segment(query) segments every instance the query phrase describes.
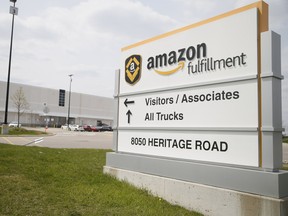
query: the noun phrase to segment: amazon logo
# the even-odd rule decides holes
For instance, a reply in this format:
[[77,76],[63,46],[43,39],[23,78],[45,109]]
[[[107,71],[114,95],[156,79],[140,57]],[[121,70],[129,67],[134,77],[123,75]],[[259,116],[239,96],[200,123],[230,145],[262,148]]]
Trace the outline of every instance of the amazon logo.
[[[148,58],[147,69],[149,70],[154,69],[155,72],[161,75],[170,75],[179,71],[183,69],[186,61],[192,61],[196,58],[199,59],[207,56],[207,47],[205,43],[201,43],[196,46],[190,46],[186,48],[182,48],[177,50],[177,51],[173,50],[168,53],[159,54],[155,56],[152,56]],[[163,69],[165,68],[163,67],[172,66],[175,65],[175,67],[171,69],[167,70]]]
[[141,56],[139,55],[133,55],[129,57],[128,57],[125,62],[125,78],[126,82],[132,85],[136,84],[140,79],[141,75],[141,61],[142,63]]

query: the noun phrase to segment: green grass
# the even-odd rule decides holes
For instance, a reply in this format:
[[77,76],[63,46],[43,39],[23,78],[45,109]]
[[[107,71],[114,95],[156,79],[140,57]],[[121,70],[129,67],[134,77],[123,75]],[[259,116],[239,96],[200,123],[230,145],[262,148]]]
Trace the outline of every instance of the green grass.
[[[12,127],[14,128],[9,128],[9,134],[7,135],[39,135],[48,134],[45,132],[31,130],[29,130],[22,128]],[[0,133],[1,135],[1,130],[2,130],[0,126]]]
[[83,215],[126,215],[146,215],[191,215],[195,216],[200,214],[191,212],[178,206],[174,206],[159,198],[151,196],[147,191],[137,189],[125,183],[103,174],[103,166],[105,163],[106,151],[93,149],[55,149],[35,147],[28,147],[0,144],[0,215],[27,215],[31,216],[52,215],[78,216]]
[[283,143],[287,143],[288,145],[288,137],[286,136],[287,137],[283,137],[282,141],[283,139]]

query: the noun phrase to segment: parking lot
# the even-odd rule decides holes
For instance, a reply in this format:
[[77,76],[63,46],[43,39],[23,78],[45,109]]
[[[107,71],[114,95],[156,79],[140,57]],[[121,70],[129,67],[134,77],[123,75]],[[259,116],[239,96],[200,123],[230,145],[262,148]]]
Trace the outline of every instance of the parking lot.
[[[5,143],[15,145],[37,146],[55,148],[82,148],[111,149],[113,141],[113,132],[84,132],[70,131],[64,130],[57,128],[48,128],[46,131],[50,135],[38,136],[4,136],[0,137],[0,143]],[[37,128],[36,130],[45,131],[46,128]]]

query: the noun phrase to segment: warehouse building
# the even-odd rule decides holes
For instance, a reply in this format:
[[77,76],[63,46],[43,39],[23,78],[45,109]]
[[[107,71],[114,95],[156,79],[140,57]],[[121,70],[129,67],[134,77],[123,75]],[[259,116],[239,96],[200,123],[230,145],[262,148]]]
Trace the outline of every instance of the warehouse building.
[[[14,83],[10,83],[8,117],[8,122],[17,121],[17,109],[14,101],[12,98],[20,88],[23,93],[29,106],[20,117],[20,124],[28,126],[39,126],[60,127],[67,122],[68,117],[69,95],[69,91],[62,89],[53,89],[20,84]],[[113,112],[113,98],[103,97],[73,92],[71,92],[70,107],[70,124],[87,125],[97,125],[104,123],[112,126],[114,113]],[[6,82],[0,81],[0,123],[4,122],[5,115],[6,93],[6,89],[7,87]]]

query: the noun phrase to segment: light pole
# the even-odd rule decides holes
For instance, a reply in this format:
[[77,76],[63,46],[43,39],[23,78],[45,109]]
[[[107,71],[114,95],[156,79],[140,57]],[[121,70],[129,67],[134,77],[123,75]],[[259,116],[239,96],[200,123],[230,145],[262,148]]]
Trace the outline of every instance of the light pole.
[[11,64],[12,54],[12,48],[13,42],[14,24],[14,16],[18,14],[18,8],[15,7],[15,4],[17,0],[10,0],[10,2],[13,2],[13,6],[10,6],[10,12],[12,15],[12,25],[11,32],[10,49],[9,59],[8,74],[7,82],[6,99],[5,112],[4,125],[6,125],[5,130],[3,126],[3,130],[2,133],[8,133],[8,129],[7,124],[8,124],[7,120],[8,114],[8,105],[9,97],[10,79]]
[[68,111],[68,115],[67,124],[67,129],[70,130],[70,125],[69,127],[70,121],[70,109],[71,95],[71,88],[72,78],[73,74],[71,74],[67,76],[71,77],[70,78],[69,94]]

